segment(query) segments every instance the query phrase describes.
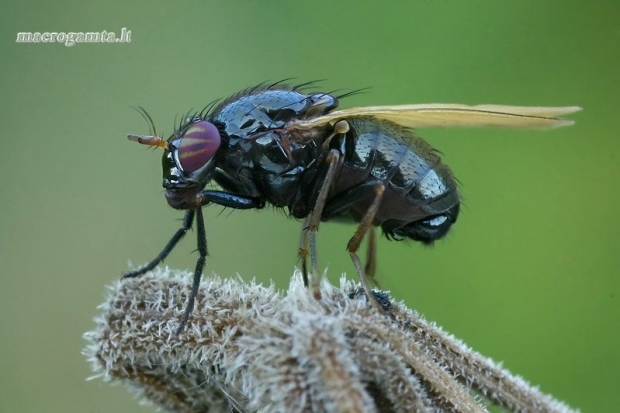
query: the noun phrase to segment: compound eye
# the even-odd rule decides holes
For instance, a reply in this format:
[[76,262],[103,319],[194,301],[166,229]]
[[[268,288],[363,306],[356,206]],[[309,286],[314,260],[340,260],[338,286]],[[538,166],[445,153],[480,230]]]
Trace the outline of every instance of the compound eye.
[[221,138],[218,129],[211,123],[206,121],[202,121],[194,124],[188,128],[180,139],[177,145],[177,158],[180,166],[184,172],[189,173],[195,172],[206,165],[215,155],[221,143]]

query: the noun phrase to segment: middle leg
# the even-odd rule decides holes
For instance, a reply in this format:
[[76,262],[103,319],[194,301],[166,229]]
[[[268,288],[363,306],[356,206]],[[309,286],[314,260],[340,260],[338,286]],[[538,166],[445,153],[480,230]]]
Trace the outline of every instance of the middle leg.
[[[302,272],[304,284],[307,286],[311,285],[315,298],[320,300],[320,278],[318,274],[318,261],[316,243],[316,236],[328,195],[333,183],[342,164],[342,159],[341,152],[335,149],[331,149],[326,156],[321,178],[319,180],[318,188],[319,192],[316,198],[313,202],[313,206],[311,212],[304,220],[302,230],[298,255],[302,262]],[[343,136],[350,130],[350,126],[346,120],[340,120],[335,124],[331,135],[326,138],[321,147],[326,150],[329,148],[333,138],[339,135]],[[307,261],[308,254],[311,258],[312,272],[312,277],[309,281],[308,273]]]
[[[318,267],[318,262],[316,242],[316,234],[323,215],[323,211],[326,204],[328,195],[338,171],[340,163],[340,152],[332,148],[326,157],[326,172],[321,184],[318,196],[311,212],[304,220],[301,236],[299,252],[299,256],[302,261],[302,268],[304,281],[312,290],[314,297],[319,301],[321,297],[320,292],[320,279]],[[311,264],[311,277],[308,279],[307,264],[307,258],[310,254]]]

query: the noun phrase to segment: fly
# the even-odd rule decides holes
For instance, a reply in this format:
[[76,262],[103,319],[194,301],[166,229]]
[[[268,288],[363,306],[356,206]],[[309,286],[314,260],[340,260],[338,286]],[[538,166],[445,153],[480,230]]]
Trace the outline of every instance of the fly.
[[[306,93],[302,87],[288,87],[279,82],[246,89],[217,104],[211,104],[201,112],[187,116],[167,140],[157,134],[152,119],[143,109],[142,114],[152,127],[149,135],[128,135],[129,140],[163,149],[163,185],[166,199],[171,207],[186,211],[182,225],[155,258],[142,268],[125,274],[125,278],[139,276],[151,270],[164,260],[195,222],[199,255],[194,272],[192,288],[177,334],[182,332],[192,312],[207,254],[207,244],[202,209],[204,205],[215,204],[237,209],[263,209],[267,204],[288,209],[291,216],[303,220],[299,253],[304,281],[316,298],[320,300],[316,236],[321,221],[345,218],[358,223],[357,229],[346,246],[371,305],[380,310],[381,306],[371,292],[370,283],[374,276],[375,258],[374,226],[379,226],[389,239],[410,239],[428,244],[444,237],[458,218],[460,201],[456,182],[451,171],[429,144],[413,133],[412,128],[439,126],[444,127],[492,126],[530,128],[550,128],[571,125],[574,121],[558,117],[580,111],[580,107],[524,107],[495,105],[429,104],[359,107],[335,111],[340,97],[330,93]],[[368,263],[363,267],[357,252],[364,237],[369,230]],[[216,182],[222,190],[205,189],[209,182]],[[310,277],[307,262],[309,257],[311,264]]]

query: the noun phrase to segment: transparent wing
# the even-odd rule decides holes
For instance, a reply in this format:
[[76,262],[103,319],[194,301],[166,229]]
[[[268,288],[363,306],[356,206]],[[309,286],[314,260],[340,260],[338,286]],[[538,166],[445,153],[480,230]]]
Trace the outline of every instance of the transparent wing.
[[498,105],[489,104],[472,106],[461,104],[416,104],[414,105],[382,106],[359,107],[335,111],[319,117],[307,120],[296,121],[295,126],[306,128],[318,127],[328,124],[334,124],[339,120],[354,116],[370,116],[375,118],[388,120],[406,127],[416,128],[429,127],[497,127],[520,128],[536,128],[547,129],[572,125],[574,120],[558,118],[561,116],[566,115],[582,110],[578,106],[562,107],[529,107]]

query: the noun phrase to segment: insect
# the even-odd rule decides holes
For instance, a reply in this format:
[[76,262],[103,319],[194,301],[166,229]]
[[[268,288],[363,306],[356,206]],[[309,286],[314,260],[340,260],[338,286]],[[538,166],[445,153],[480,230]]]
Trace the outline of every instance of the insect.
[[[487,126],[549,128],[571,125],[573,121],[557,117],[579,111],[580,107],[526,107],[491,105],[431,104],[365,107],[335,110],[341,97],[330,93],[305,93],[303,85],[291,88],[280,82],[246,89],[219,103],[212,103],[202,111],[185,117],[168,139],[159,136],[149,115],[142,109],[142,114],[152,127],[149,135],[128,135],[129,140],[163,149],[163,185],[166,199],[171,207],[186,211],[182,225],[156,257],[142,268],[125,274],[124,277],[137,277],[151,270],[164,260],[195,222],[199,255],[194,272],[192,288],[178,331],[182,332],[192,312],[207,254],[207,245],[202,206],[216,204],[237,209],[261,209],[268,204],[288,209],[290,215],[303,221],[299,253],[305,282],[319,299],[319,278],[316,248],[316,235],[320,222],[335,219],[349,219],[359,224],[347,247],[368,299],[377,308],[381,307],[370,291],[369,281],[374,275],[374,236],[369,237],[369,263],[363,268],[357,252],[366,232],[379,225],[386,236],[393,239],[412,239],[428,245],[445,236],[458,217],[460,201],[456,183],[452,173],[429,144],[414,134],[411,128],[435,126]],[[213,180],[222,190],[204,189]],[[311,277],[306,264],[309,256],[311,263]]]

